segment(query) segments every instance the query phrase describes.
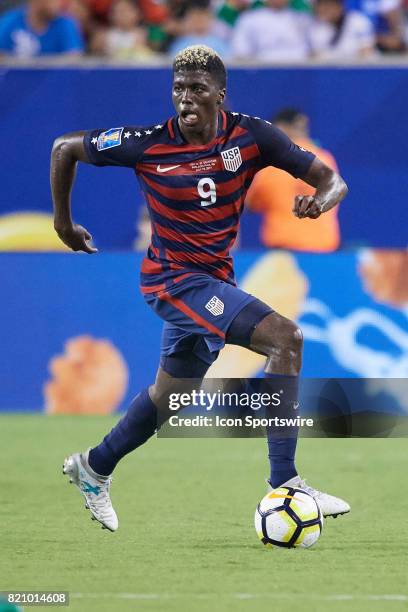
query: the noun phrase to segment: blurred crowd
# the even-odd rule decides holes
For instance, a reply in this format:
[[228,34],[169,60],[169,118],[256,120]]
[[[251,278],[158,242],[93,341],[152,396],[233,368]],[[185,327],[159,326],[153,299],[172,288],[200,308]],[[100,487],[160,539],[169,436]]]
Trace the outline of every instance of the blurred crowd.
[[407,52],[408,34],[408,0],[227,0],[98,0],[3,0],[0,15],[0,56],[9,55],[21,57],[62,54],[85,55],[139,62],[146,62],[165,55],[173,55],[180,49],[192,44],[205,44],[217,50],[225,60],[232,62],[296,62],[313,58],[325,61],[374,57],[384,54],[403,54]]

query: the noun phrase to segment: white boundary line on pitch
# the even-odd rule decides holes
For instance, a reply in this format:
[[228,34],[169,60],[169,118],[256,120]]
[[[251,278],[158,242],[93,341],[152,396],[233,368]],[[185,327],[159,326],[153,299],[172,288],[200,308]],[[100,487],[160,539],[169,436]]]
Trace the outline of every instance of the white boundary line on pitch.
[[[263,594],[243,593],[232,593],[228,595],[233,599],[245,600],[269,598],[272,599],[292,599],[298,597],[322,601],[373,601],[404,602],[408,601],[408,595],[402,594],[361,595],[342,594],[322,595],[312,595],[305,598],[305,594],[292,594],[288,595],[268,593]],[[208,594],[171,594],[118,592],[120,593],[92,593],[72,592],[69,596],[74,599],[99,599],[148,600],[180,599],[179,598],[196,600],[197,599],[208,599],[214,597],[218,597],[220,593]]]

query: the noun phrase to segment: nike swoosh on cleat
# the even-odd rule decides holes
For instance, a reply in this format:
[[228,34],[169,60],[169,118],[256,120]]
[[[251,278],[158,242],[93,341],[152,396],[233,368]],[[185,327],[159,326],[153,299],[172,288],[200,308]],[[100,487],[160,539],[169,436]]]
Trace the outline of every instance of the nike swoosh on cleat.
[[161,168],[159,164],[157,167],[157,171],[160,173],[164,173],[177,168],[181,166],[179,165],[178,165],[162,168]]

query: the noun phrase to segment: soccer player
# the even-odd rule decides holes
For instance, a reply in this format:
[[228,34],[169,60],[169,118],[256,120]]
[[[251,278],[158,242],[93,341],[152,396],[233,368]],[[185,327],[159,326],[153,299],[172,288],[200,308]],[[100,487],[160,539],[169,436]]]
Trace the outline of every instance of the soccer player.
[[[254,297],[236,287],[229,251],[235,240],[246,193],[256,172],[270,164],[306,181],[316,189],[315,195],[296,197],[293,212],[298,217],[315,219],[335,206],[346,196],[347,188],[342,178],[312,154],[296,145],[283,133],[266,121],[236,112],[225,112],[222,108],[226,93],[226,70],[220,57],[209,47],[193,46],[178,52],[173,63],[174,76],[172,94],[176,115],[163,123],[147,127],[133,126],[70,133],[55,139],[51,162],[51,183],[55,213],[55,228],[62,241],[74,251],[96,252],[90,232],[72,221],[70,199],[78,161],[99,166],[114,165],[132,168],[137,175],[148,204],[152,227],[152,241],[141,268],[141,289],[146,301],[164,321],[160,362],[155,382],[136,396],[126,414],[97,447],[66,457],[63,470],[82,492],[93,518],[113,532],[118,528],[118,519],[110,498],[111,474],[121,458],[147,441],[157,430],[158,411],[165,406],[170,393],[180,390],[180,378],[202,379],[225,343],[236,344],[265,355],[265,376],[285,376],[284,398],[288,406],[295,405],[302,355],[302,334],[297,325]],[[279,438],[268,431],[270,487],[286,486],[303,488],[317,500],[325,516],[344,514],[351,508],[345,501],[307,486],[297,473],[295,462],[296,437]]]

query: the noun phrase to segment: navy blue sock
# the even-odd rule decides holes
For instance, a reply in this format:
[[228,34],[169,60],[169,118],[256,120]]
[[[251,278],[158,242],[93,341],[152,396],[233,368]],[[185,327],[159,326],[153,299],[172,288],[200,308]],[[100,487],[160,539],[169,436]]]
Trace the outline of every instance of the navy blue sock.
[[104,439],[101,443],[90,451],[88,461],[90,466],[95,473],[102,475],[110,475],[121,458],[147,441],[154,433],[157,427],[157,409],[150,398],[147,388],[136,396],[125,415]]
[[[267,432],[270,468],[270,484],[275,488],[297,475],[297,471],[295,465],[295,456],[298,430],[291,429],[287,437],[279,437],[276,428],[267,428]],[[281,396],[284,408],[285,416],[293,416],[293,404],[297,402],[298,396],[298,391],[299,377],[295,376],[278,376],[267,374],[266,378],[276,378],[280,388],[284,391]]]

